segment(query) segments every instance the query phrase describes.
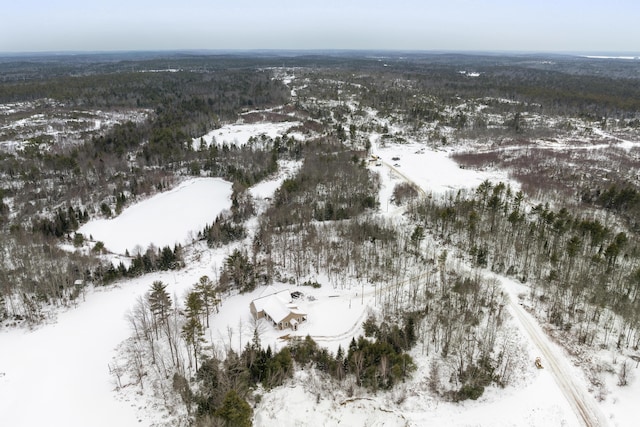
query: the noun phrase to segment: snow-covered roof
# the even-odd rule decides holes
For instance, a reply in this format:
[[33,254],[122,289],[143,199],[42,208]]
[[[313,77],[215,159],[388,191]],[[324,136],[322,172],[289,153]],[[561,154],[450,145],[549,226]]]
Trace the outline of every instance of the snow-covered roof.
[[282,301],[275,295],[271,297],[267,297],[267,302],[264,307],[264,312],[269,315],[270,318],[277,323],[281,321],[287,317],[290,313],[290,311]]
[[257,299],[273,295],[282,292],[284,292],[284,290],[279,290],[274,287],[275,286],[269,285],[260,293]]
[[290,303],[290,293],[286,290],[279,291],[272,286],[268,286],[260,295],[259,297],[252,301],[255,308],[256,312],[264,311],[273,321],[277,323],[285,319],[289,314],[306,315],[306,314],[298,309],[297,305]]
[[290,296],[286,290],[278,290],[272,286],[268,286],[260,295],[260,296],[253,301],[254,306],[257,312],[264,311],[266,312],[265,307],[269,304],[272,299],[278,300],[281,305],[286,306],[289,302],[289,298]]

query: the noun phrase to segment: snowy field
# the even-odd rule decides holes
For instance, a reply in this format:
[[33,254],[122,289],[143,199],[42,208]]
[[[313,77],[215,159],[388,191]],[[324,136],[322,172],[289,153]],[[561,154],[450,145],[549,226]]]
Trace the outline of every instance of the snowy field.
[[207,148],[213,143],[242,146],[246,144],[251,137],[257,137],[261,135],[265,135],[271,138],[283,135],[287,130],[300,124],[299,122],[284,122],[280,123],[266,123],[244,124],[227,124],[206,134],[201,137],[192,139],[194,149],[199,149],[202,140]]
[[450,152],[442,150],[435,150],[417,142],[399,145],[388,145],[381,147],[374,142],[372,146],[372,153],[379,156],[384,162],[389,167],[403,178],[413,181],[428,193],[445,193],[449,191],[460,189],[469,189],[477,187],[485,180],[508,183],[515,189],[519,188],[519,184],[509,179],[506,173],[499,171],[481,171],[462,169],[455,161],[450,158]]
[[212,223],[220,212],[231,207],[231,183],[218,178],[198,178],[185,181],[174,189],[159,194],[126,209],[117,218],[92,220],[83,226],[77,231],[87,237],[91,236],[95,241],[102,241],[107,249],[115,253],[124,254],[127,249],[132,255],[140,250],[144,251],[151,243],[157,247],[172,246],[177,243],[182,244],[187,242],[207,225]]

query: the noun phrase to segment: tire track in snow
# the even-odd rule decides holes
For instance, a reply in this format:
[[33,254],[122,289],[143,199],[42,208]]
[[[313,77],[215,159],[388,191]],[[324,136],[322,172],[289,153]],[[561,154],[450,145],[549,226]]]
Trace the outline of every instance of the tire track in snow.
[[549,340],[537,323],[520,305],[513,301],[511,295],[509,295],[509,307],[514,317],[521,326],[523,330],[541,353],[543,366],[549,369],[552,376],[570,405],[578,417],[586,427],[603,427],[609,424],[606,420],[590,396],[584,391],[582,386],[569,374],[569,368],[564,356],[560,354],[553,349]]
[[394,166],[385,161],[381,162],[389,169],[395,173],[399,176],[409,184],[417,191],[419,192],[422,197],[427,197],[427,194],[425,190],[419,185],[414,181],[410,179],[404,174],[401,172]]
[[364,321],[364,317],[368,312],[368,305],[364,307],[362,312],[353,325],[346,331],[340,334],[334,335],[311,335],[312,339],[317,342],[333,342],[348,338],[354,334]]
[[[347,331],[334,335],[310,335],[310,337],[316,341],[329,342],[333,342],[352,337],[355,332],[361,325],[364,321],[365,315],[368,314],[369,303],[364,307],[362,312],[352,326]],[[425,272],[396,283],[386,285],[386,286],[378,288],[370,289],[366,292],[364,292],[364,296],[368,297],[376,293],[382,292],[391,288],[403,286],[417,280],[418,280],[430,274]]]

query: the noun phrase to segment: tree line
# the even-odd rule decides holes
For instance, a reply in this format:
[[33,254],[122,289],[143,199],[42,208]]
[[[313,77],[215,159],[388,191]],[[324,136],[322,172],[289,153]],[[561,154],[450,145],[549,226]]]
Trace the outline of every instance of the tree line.
[[[414,220],[430,229],[444,240],[452,243],[464,250],[475,265],[512,276],[530,285],[529,299],[537,312],[544,313],[544,320],[554,325],[560,330],[573,333],[579,342],[590,346],[599,344],[608,345],[613,337],[617,347],[637,347],[640,339],[638,311],[640,283],[637,279],[637,271],[640,267],[636,237],[627,231],[613,228],[596,217],[588,217],[563,207],[555,210],[546,204],[537,204],[527,209],[522,192],[514,192],[503,183],[495,184],[486,181],[472,193],[459,192],[445,197],[422,200],[412,205],[411,214]],[[614,332],[616,336],[598,333],[603,330]]]

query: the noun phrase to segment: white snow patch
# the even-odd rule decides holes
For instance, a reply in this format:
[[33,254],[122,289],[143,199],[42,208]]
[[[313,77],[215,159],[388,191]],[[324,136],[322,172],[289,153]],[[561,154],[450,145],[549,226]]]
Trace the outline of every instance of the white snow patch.
[[440,193],[445,193],[452,190],[476,188],[485,180],[496,182],[502,181],[509,184],[514,188],[519,188],[519,184],[509,178],[504,171],[482,171],[463,169],[450,157],[450,153],[446,151],[437,151],[420,144],[413,144],[390,144],[382,148],[374,145],[373,152],[381,157],[386,164],[396,173],[416,183],[427,192]]
[[199,149],[202,140],[207,148],[213,143],[233,145],[241,146],[247,144],[251,137],[257,137],[263,134],[271,138],[284,135],[288,129],[301,124],[298,122],[283,122],[281,123],[266,123],[244,124],[229,124],[214,130],[198,138],[194,138],[192,142],[194,149]]
[[135,294],[142,290],[128,283],[127,286],[107,292],[95,291],[78,308],[58,315],[58,323],[44,326],[33,332],[17,329],[0,332],[0,340],[3,351],[0,351],[0,368],[5,374],[0,380],[0,425],[14,427],[49,426],[84,427],[149,425],[139,424],[134,405],[116,401],[113,394],[113,386],[109,373],[109,359],[115,346],[131,333],[124,315],[135,299]]
[[[628,358],[629,376],[629,383],[625,386],[619,386],[617,372],[613,374],[607,374],[605,377],[606,388],[610,393],[600,405],[603,411],[609,418],[611,426],[620,427],[630,427],[638,425],[637,409],[638,401],[638,396],[640,396],[640,369],[638,363]],[[615,365],[615,369],[619,371],[621,364],[627,358],[620,358],[617,365]]]
[[272,179],[263,181],[253,186],[249,190],[254,199],[259,199],[272,198],[277,190],[285,179],[293,177],[295,175],[302,165],[302,161],[279,161],[278,163],[279,171],[277,177]]
[[115,253],[123,254],[127,249],[133,255],[136,249],[146,249],[151,243],[157,247],[171,246],[177,243],[181,244],[215,220],[218,214],[231,206],[230,197],[232,193],[231,183],[218,178],[196,178],[184,182],[174,189],[159,194],[126,209],[117,218],[93,220],[82,226],[78,231],[86,237],[92,236],[94,240],[103,242],[106,248]]

